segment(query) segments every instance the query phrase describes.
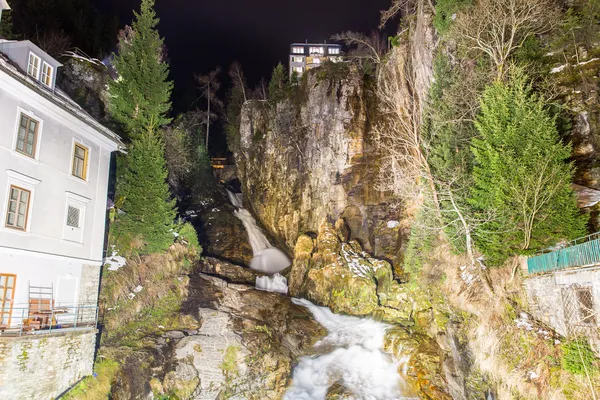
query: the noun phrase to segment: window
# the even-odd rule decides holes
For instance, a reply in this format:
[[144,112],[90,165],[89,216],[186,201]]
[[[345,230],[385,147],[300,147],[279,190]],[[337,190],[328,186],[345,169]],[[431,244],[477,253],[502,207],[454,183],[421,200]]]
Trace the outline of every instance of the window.
[[72,171],[72,175],[84,180],[86,180],[87,176],[88,149],[81,145],[76,143],[74,149],[73,156]]
[[314,65],[315,64],[319,64],[321,63],[321,59],[317,57],[316,56],[313,60]]
[[301,56],[293,56],[292,58],[292,62],[297,63],[302,63],[303,61],[303,57]]
[[42,68],[42,75],[41,80],[44,85],[51,88],[52,84],[53,68],[48,64],[44,61]]
[[295,72],[299,74],[302,74],[304,69],[302,68],[304,67],[293,67],[292,70],[292,72]]
[[336,55],[340,54],[340,49],[336,47],[332,47],[328,49],[328,54],[332,55]]
[[292,53],[297,54],[304,54],[304,48],[300,46],[295,46],[293,47],[292,48]]
[[17,151],[30,157],[35,158],[35,154],[36,150],[39,122],[28,116],[21,113],[16,146]]
[[30,196],[31,196],[31,192],[16,186],[10,185],[9,198],[6,220],[6,226],[10,228],[22,230],[26,230]]
[[596,323],[594,304],[591,287],[586,287],[584,288],[579,288],[575,291],[579,307],[579,313],[582,323],[591,324],[595,325]]
[[67,226],[78,228],[80,227],[80,213],[81,213],[80,209],[70,205],[68,206],[67,217]]
[[310,54],[323,54],[324,52],[324,48],[322,47],[310,47]]
[[37,79],[39,79],[40,67],[40,62],[41,62],[40,58],[33,53],[30,52],[29,57],[27,73],[31,76]]
[[16,275],[8,274],[0,274],[0,325],[10,326],[10,319],[12,310],[15,288],[16,279]]

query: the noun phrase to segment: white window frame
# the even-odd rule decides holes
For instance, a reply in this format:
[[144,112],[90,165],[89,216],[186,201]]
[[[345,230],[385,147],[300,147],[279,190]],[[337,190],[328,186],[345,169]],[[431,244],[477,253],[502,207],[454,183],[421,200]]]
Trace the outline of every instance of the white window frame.
[[303,46],[293,46],[292,49],[292,54],[304,54],[305,52],[305,50]]
[[340,53],[340,49],[337,47],[330,47],[328,50],[328,54],[335,55],[339,55]]
[[[40,78],[41,71],[42,67],[42,61],[41,57],[30,51],[29,54],[28,58],[27,71],[27,75],[33,77],[37,80],[41,79]],[[29,70],[30,70],[31,62],[32,57],[33,57],[38,60],[37,74],[35,75],[31,74]]]
[[[3,221],[0,227],[1,230],[7,232],[24,235],[30,235],[31,224],[34,217],[34,210],[36,187],[41,181],[13,170],[5,170],[8,176],[7,183],[5,190],[5,199],[2,216]],[[30,195],[27,213],[27,219],[25,229],[21,230],[7,227],[5,223],[9,205],[11,186],[15,186],[29,191]]]
[[[14,133],[13,138],[13,142],[11,150],[12,154],[13,154],[33,162],[37,164],[39,162],[39,158],[40,150],[42,142],[43,126],[43,120],[37,116],[34,112],[30,110],[26,110],[18,106],[16,115]],[[36,146],[33,157],[31,157],[16,150],[20,125],[21,117],[21,113],[29,118],[36,120],[38,124],[38,129],[36,141]]]
[[[71,151],[69,167],[68,174],[70,178],[75,180],[79,182],[89,183],[90,171],[90,161],[92,153],[91,154],[92,149],[90,145],[87,143],[74,137],[72,141],[71,147]],[[85,167],[86,173],[85,180],[73,174],[74,158],[75,154],[75,146],[78,145],[87,149],[87,161]]]
[[304,72],[304,68],[302,67],[295,66],[293,67],[292,68],[292,72],[297,72],[298,74],[302,74]]
[[303,63],[304,61],[304,56],[292,56],[292,62],[295,63]]
[[[69,242],[83,244],[84,240],[85,224],[87,204],[92,200],[73,192],[65,192],[66,199],[65,203],[62,223],[63,225],[63,232],[62,239]],[[69,206],[79,209],[79,227],[72,227],[67,225],[68,211]]]
[[309,49],[309,53],[312,54],[324,54],[324,49],[321,45],[321,47],[317,46],[311,46]]
[[[40,80],[42,84],[49,88],[52,88],[54,69],[51,65],[44,61],[43,60],[41,71]],[[45,74],[46,67],[49,72],[49,74]],[[47,76],[48,80],[48,82],[45,81],[45,75]]]

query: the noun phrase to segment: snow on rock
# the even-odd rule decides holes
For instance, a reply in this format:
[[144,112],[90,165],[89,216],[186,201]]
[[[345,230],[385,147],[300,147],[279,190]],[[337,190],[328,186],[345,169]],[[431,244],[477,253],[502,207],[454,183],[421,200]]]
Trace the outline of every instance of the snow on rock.
[[144,288],[140,285],[137,286],[137,287],[133,289],[134,294],[135,293],[138,293]]
[[118,255],[117,251],[113,251],[110,257],[106,257],[103,261],[103,265],[108,267],[108,270],[113,271],[115,271],[121,268],[126,265],[126,259],[123,257]]
[[391,220],[387,222],[387,228],[393,229],[398,227],[400,224],[400,222],[395,220]]

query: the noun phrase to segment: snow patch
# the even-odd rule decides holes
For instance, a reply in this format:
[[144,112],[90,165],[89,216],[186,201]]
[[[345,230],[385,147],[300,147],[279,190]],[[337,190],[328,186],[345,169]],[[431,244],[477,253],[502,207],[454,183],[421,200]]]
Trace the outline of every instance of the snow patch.
[[400,224],[400,222],[399,221],[391,220],[387,222],[387,228],[393,229],[398,227]]
[[123,256],[118,256],[118,252],[114,250],[113,251],[110,257],[106,257],[103,261],[103,265],[108,267],[108,270],[113,271],[115,271],[121,268],[126,265],[126,260]]

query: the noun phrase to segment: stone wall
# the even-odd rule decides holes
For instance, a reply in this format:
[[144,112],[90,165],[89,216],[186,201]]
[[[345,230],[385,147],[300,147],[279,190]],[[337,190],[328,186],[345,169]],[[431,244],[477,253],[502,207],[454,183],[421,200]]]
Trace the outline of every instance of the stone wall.
[[[556,330],[560,334],[565,336],[582,332],[582,328],[600,327],[600,281],[600,267],[592,267],[558,272],[536,276],[532,276],[526,279],[524,284],[527,294],[531,312],[535,318],[540,320]],[[576,291],[581,289],[591,291],[591,300],[597,317],[588,319],[589,325],[577,323],[586,317],[582,313]]]
[[56,397],[85,376],[92,374],[96,337],[96,330],[81,331],[60,333],[48,335],[28,335],[20,337],[0,337],[0,398],[15,400],[41,400],[52,399]]

